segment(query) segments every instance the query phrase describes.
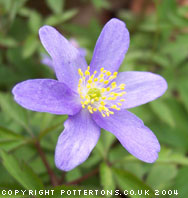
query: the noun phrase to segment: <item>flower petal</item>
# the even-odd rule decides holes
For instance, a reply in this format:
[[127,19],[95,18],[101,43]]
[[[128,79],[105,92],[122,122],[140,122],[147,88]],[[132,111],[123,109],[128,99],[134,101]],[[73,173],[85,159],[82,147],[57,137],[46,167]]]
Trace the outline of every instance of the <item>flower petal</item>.
[[49,67],[53,70],[54,70],[53,66],[53,62],[51,58],[47,55],[45,54],[41,54],[42,57],[41,62],[43,64]]
[[115,115],[111,115],[108,117],[102,117],[100,113],[95,113],[93,114],[93,118],[98,125],[108,131],[109,131],[115,135],[120,142],[128,151],[129,152],[136,157],[141,160],[148,163],[153,163],[158,157],[158,153],[160,150],[160,146],[158,141],[156,137],[149,128],[147,128],[141,120],[133,114],[125,110],[121,110],[123,111],[117,111],[113,114]]
[[53,64],[58,80],[64,83],[69,87],[74,90],[76,90],[77,89],[79,77],[78,72],[78,68],[81,68],[82,70],[86,70],[87,66],[87,64],[84,58],[74,46],[66,39],[55,29],[52,27],[47,25],[40,28],[39,33],[40,39],[44,47],[50,55],[53,61]]
[[80,104],[78,95],[76,94],[72,91],[64,84],[55,80],[47,79],[36,79],[34,80],[29,80],[19,83],[13,88],[12,92],[17,103],[26,108],[30,110],[42,112],[47,112],[55,114],[65,114],[74,115],[80,110],[81,106]]
[[117,71],[118,71],[119,67],[121,64],[128,49],[130,40],[129,35],[129,33],[125,25],[125,23],[119,20],[114,18],[109,21],[104,27],[97,41],[94,51],[92,60],[90,64],[92,73],[95,70],[99,71],[101,67],[103,67],[107,70],[112,72]]
[[119,74],[116,81],[118,85],[122,83],[126,84],[125,85],[125,90],[126,94],[122,97],[126,100],[121,104],[123,104],[122,108],[130,108],[138,106],[146,103],[150,101],[154,100],[164,94],[167,89],[167,83],[165,79],[161,76],[150,72],[140,72],[135,71],[131,72],[123,72],[119,73]]
[[91,118],[91,116],[88,112],[87,110],[81,110],[77,115],[71,116],[68,119],[64,124],[65,128],[64,130],[59,137],[58,142],[56,148],[55,156],[55,160],[56,166],[60,169],[65,171],[69,171],[71,170],[85,161],[88,157],[95,146],[97,142],[100,135],[100,129],[96,124]]

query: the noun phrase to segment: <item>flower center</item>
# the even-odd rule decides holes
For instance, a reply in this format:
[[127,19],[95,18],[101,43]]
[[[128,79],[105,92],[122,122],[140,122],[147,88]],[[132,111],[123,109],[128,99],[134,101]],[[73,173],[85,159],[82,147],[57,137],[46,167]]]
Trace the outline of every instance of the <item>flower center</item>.
[[90,91],[87,92],[88,97],[89,95],[91,100],[95,98],[96,97],[100,98],[101,97],[101,93],[100,89],[96,88],[92,88],[88,90]]
[[81,69],[77,69],[80,76],[78,87],[78,92],[80,96],[81,100],[82,108],[87,108],[91,114],[92,113],[96,111],[102,112],[101,113],[103,117],[108,116],[110,116],[110,114],[114,114],[114,110],[119,110],[122,105],[121,101],[122,102],[126,100],[121,97],[127,92],[122,91],[125,89],[125,84],[121,84],[117,86],[116,82],[114,80],[117,76],[118,72],[114,72],[113,74],[109,71],[103,70],[105,69],[101,67],[100,72],[95,71],[91,76],[90,72],[90,68],[89,65],[87,69],[84,73]]

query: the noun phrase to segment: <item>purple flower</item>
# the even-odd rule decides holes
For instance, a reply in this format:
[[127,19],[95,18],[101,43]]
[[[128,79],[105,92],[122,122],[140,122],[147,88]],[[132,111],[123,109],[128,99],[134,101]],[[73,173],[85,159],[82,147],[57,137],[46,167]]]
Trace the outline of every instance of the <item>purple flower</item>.
[[68,171],[74,168],[86,160],[97,143],[100,135],[100,127],[113,133],[124,147],[133,155],[144,162],[153,163],[158,157],[158,153],[160,150],[160,146],[156,137],[150,129],[146,127],[140,119],[130,112],[125,109],[127,109],[141,105],[160,97],[167,90],[167,84],[164,78],[158,75],[148,72],[121,72],[119,75],[117,72],[129,47],[129,33],[124,23],[117,19],[111,19],[104,27],[99,37],[95,47],[93,57],[89,67],[84,58],[76,48],[52,27],[48,26],[43,26],[39,31],[40,38],[43,45],[52,58],[55,71],[58,80],[46,79],[27,80],[16,85],[13,89],[14,97],[17,103],[26,108],[34,111],[47,112],[55,114],[67,114],[70,116],[64,124],[65,128],[59,137],[56,148],[55,155],[55,162],[57,167],[62,170]]
[[[53,62],[52,60],[49,56],[45,54],[41,54],[42,58],[41,63],[45,65],[46,65],[52,69],[53,69]],[[73,46],[79,50],[80,54],[81,55],[85,57],[87,52],[86,53],[86,49],[82,48],[81,49],[77,41],[73,38],[72,37],[69,41]]]

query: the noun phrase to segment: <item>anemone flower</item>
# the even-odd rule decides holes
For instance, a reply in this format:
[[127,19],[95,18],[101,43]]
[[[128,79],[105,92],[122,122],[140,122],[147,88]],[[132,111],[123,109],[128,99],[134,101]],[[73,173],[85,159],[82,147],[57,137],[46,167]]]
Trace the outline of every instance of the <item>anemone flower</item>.
[[[53,67],[53,62],[51,58],[47,55],[43,53],[41,54],[42,60],[41,58],[41,63],[51,68],[51,69],[55,69]],[[71,44],[76,48],[78,49],[81,55],[85,57],[87,53],[86,50],[86,49],[80,47],[80,46],[76,39],[72,38],[69,39],[70,44]]]
[[55,29],[49,26],[42,26],[39,31],[40,39],[44,47],[51,57],[53,62],[53,66],[58,80],[44,79],[27,80],[16,85],[13,90],[15,101],[23,107],[34,111],[47,112],[54,114],[68,114],[69,116],[64,125],[64,130],[60,135],[57,144],[55,154],[55,162],[57,167],[62,170],[67,171],[71,170],[82,163],[86,160],[97,143],[100,135],[100,129],[102,128],[114,134],[122,145],[130,153],[140,160],[149,163],[153,163],[158,157],[158,153],[160,150],[160,145],[156,137],[150,129],[144,125],[143,121],[126,109],[129,109],[141,105],[160,97],[167,90],[167,84],[164,78],[159,75],[148,72],[131,71],[118,73],[119,68],[129,47],[129,33],[124,22],[117,19],[111,19],[104,27],[97,41],[94,51],[90,66],[88,66],[84,58],[74,46],[67,40]]

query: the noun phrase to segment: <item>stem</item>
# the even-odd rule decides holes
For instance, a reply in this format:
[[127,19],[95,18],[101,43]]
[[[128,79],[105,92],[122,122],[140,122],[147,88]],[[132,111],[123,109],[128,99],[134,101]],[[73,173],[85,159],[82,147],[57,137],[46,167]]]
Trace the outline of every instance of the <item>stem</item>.
[[70,182],[64,184],[67,185],[75,185],[81,183],[86,180],[90,177],[91,177],[99,172],[99,168],[97,168],[92,171],[88,173],[80,178]]
[[57,178],[50,166],[42,149],[39,142],[37,140],[35,144],[35,145],[38,151],[42,161],[43,162],[45,166],[51,181],[51,183],[53,186],[57,186],[59,183]]
[[59,182],[60,184],[64,182],[65,178],[66,172],[64,172],[63,171],[62,176]]

